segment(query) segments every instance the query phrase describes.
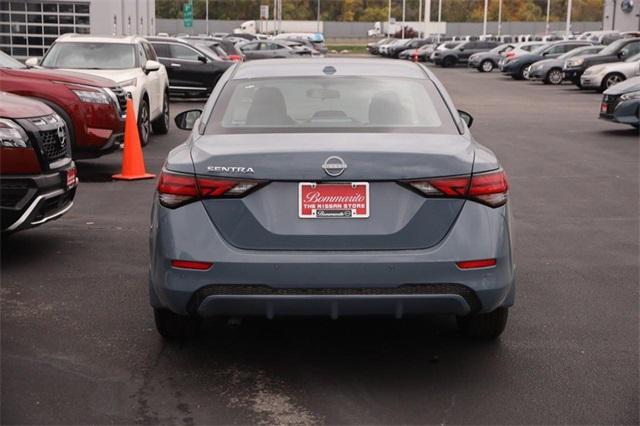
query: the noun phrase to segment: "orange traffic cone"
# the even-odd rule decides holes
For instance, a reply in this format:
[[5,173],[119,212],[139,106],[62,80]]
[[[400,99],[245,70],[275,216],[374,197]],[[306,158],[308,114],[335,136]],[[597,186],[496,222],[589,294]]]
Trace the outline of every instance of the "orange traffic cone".
[[124,147],[122,167],[122,173],[111,176],[113,179],[122,180],[134,180],[155,178],[155,175],[146,173],[135,113],[133,103],[131,97],[127,98],[127,111],[125,124]]

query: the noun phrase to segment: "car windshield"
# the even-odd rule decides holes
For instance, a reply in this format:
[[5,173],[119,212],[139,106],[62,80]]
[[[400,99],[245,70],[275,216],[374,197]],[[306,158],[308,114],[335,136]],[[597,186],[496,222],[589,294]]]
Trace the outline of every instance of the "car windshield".
[[540,55],[545,51],[550,48],[552,47],[549,45],[543,44],[545,45],[536,46],[530,50],[531,54]]
[[136,67],[136,60],[134,48],[133,44],[113,43],[69,42],[55,43],[43,59],[41,65],[50,68],[91,69],[127,69]]
[[511,46],[508,44],[502,44],[500,45],[499,45],[490,50],[490,53],[500,53],[504,51],[508,51]]
[[603,55],[608,55],[616,53],[620,48],[622,45],[626,44],[626,40],[622,39],[614,42],[609,45],[600,52]]
[[254,133],[363,132],[383,132],[444,133],[453,134],[458,132],[451,115],[439,92],[430,81],[418,79],[371,77],[288,77],[230,81],[224,88],[220,99],[216,101],[212,117],[207,126],[207,133]]
[[17,60],[8,55],[3,52],[0,51],[0,68],[22,69],[27,67],[26,66]]
[[581,48],[577,48],[570,51],[558,57],[557,59],[562,60],[570,58],[575,56],[593,53],[593,48],[594,47],[590,46],[589,47]]

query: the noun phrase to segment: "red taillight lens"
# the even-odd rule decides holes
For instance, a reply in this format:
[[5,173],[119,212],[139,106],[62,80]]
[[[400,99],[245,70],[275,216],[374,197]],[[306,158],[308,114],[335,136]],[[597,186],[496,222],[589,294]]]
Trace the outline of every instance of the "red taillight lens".
[[459,269],[474,269],[494,267],[497,263],[496,259],[484,259],[480,260],[475,260],[455,262]]
[[510,52],[506,53],[505,57],[507,58],[511,58],[511,57],[515,56],[515,52]]
[[507,200],[508,186],[505,172],[501,169],[493,172],[475,174],[471,176],[460,176],[456,177],[432,179],[407,182],[410,186],[419,191],[426,196],[433,197],[466,198],[474,200],[493,207],[497,207],[505,204]]
[[212,262],[191,261],[179,260],[172,260],[170,265],[174,268],[184,269],[201,270],[206,270],[210,269],[213,264]]
[[174,208],[204,198],[230,198],[243,196],[262,183],[257,181],[197,177],[193,175],[189,175],[177,174],[163,171],[160,176],[157,188],[160,203],[165,207]]
[[241,56],[232,54],[233,55],[228,55],[229,60],[236,62],[242,61],[242,57]]

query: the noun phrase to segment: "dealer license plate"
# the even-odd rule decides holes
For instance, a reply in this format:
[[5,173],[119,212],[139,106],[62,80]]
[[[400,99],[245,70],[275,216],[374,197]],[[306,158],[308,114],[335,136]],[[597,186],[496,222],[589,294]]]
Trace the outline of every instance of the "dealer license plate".
[[344,218],[348,219],[369,217],[369,205],[370,199],[368,182],[339,183],[319,183],[299,182],[298,206],[298,214],[300,218]]

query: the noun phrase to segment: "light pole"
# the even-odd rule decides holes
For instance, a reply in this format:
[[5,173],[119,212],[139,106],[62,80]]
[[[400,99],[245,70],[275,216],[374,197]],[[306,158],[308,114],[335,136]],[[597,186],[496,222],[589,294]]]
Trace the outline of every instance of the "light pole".
[[388,36],[390,32],[391,28],[390,26],[391,24],[391,0],[388,0],[388,15],[387,28],[386,35]]
[[205,7],[205,12],[206,28],[206,32],[208,36],[209,34],[209,0],[206,0]]
[[425,30],[424,31],[424,38],[428,37],[429,24],[431,20],[431,0],[425,0],[424,13]]
[[546,19],[546,31],[545,29],[546,34],[549,34],[550,30],[550,1],[552,0],[547,0]]
[[571,33],[571,20],[572,4],[572,0],[568,0],[567,7],[566,27],[566,34],[568,37]]
[[321,3],[320,5],[321,0],[317,0],[317,33],[320,33],[320,11]]
[[404,39],[405,37],[405,28],[406,10],[406,0],[403,0],[402,7],[402,31],[401,38]]
[[486,36],[487,34],[487,28],[488,8],[488,0],[484,0],[484,11],[483,30],[483,35]]
[[498,22],[498,36],[502,35],[501,34],[502,28],[502,6],[503,0],[499,0]]
[[421,21],[422,17],[422,2],[423,1],[419,0],[419,10],[418,17],[417,21]]

